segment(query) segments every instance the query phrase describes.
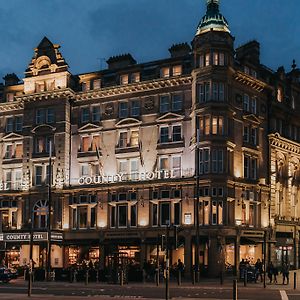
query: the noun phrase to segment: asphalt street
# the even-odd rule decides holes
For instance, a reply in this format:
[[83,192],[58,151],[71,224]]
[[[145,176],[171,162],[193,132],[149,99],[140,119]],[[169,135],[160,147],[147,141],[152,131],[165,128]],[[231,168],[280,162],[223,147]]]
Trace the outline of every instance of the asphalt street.
[[[123,299],[165,299],[165,288],[163,284],[158,287],[152,283],[140,284],[132,284],[123,286],[99,283],[100,284],[93,283],[86,285],[82,283],[44,282],[34,282],[32,294],[32,299],[81,299],[88,298],[105,300],[114,298],[114,300]],[[207,299],[214,300],[221,299],[223,300],[232,299],[232,289],[231,282],[227,282],[222,286],[217,282],[209,282],[193,286],[189,283],[184,283],[179,288],[175,283],[171,283],[170,290],[170,296],[173,300],[194,299]],[[278,285],[268,285],[265,290],[261,284],[249,284],[245,288],[241,282],[238,286],[238,300],[245,300],[300,300],[300,290],[293,290],[290,286]],[[27,294],[27,282],[20,279],[12,281],[8,284],[0,283],[0,299],[28,299]]]

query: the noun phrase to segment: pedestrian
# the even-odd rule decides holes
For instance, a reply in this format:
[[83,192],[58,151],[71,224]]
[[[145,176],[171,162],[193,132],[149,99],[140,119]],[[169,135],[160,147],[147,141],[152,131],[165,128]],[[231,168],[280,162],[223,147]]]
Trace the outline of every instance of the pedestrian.
[[277,284],[278,269],[276,266],[273,266],[273,271],[274,279],[274,283]]
[[283,263],[282,268],[283,282],[283,286],[285,283],[285,279],[287,280],[287,284],[289,284],[289,264],[285,263]]
[[185,267],[182,261],[180,260],[182,259],[178,259],[177,267],[178,273],[180,273],[183,278],[184,273],[184,269]]
[[262,278],[263,270],[263,265],[261,261],[259,260],[261,259],[257,259],[257,262],[255,264],[255,284],[260,276],[261,283],[263,280],[263,276]]
[[267,272],[270,283],[269,281],[270,285],[272,282],[274,270],[274,267],[272,262],[270,262],[267,268]]

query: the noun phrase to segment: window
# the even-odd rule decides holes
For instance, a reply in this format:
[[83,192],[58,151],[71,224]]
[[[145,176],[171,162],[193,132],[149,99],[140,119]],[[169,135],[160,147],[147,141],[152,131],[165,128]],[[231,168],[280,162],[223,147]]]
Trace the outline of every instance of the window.
[[173,177],[177,178],[181,177],[181,157],[179,156],[173,156],[172,159],[172,164],[171,177]]
[[119,105],[119,118],[127,118],[128,116],[128,102],[120,102]]
[[120,173],[124,174],[124,178],[126,178],[129,180],[136,180],[138,179],[139,171],[139,159],[137,158],[133,158],[129,159],[119,160],[118,165],[118,173]]
[[152,204],[152,226],[158,226],[158,204]]
[[256,105],[257,101],[256,98],[252,97],[254,98],[251,98],[251,107],[250,112],[254,114],[258,113],[257,112],[256,107],[258,106]]
[[84,136],[82,137],[81,138],[81,152],[88,152],[90,148],[90,137],[88,136]]
[[5,157],[7,159],[9,159],[13,157],[13,146],[12,144],[8,144],[7,146],[6,144]]
[[180,65],[176,65],[178,66],[173,66],[172,70],[173,74],[173,76],[180,76],[182,73],[182,66]]
[[253,157],[252,157],[249,155],[244,155],[244,178],[253,179],[257,179],[257,158]]
[[277,100],[278,102],[282,102],[283,100],[283,88],[282,87],[278,87],[277,92]]
[[91,150],[93,151],[97,151],[100,147],[100,137],[99,135],[95,135],[92,137],[92,141]]
[[116,227],[116,208],[115,206],[111,206],[110,209],[110,225],[112,228]]
[[224,165],[223,150],[218,150],[214,149],[213,151],[212,149],[212,172],[215,173],[223,173]]
[[130,226],[132,227],[136,227],[137,225],[137,205],[133,205],[131,206],[130,207]]
[[177,142],[182,140],[181,133],[181,127],[180,125],[176,125],[172,127],[173,131],[172,132],[172,140],[173,142]]
[[181,94],[174,94],[172,97],[172,111],[180,111],[182,110],[183,102],[183,95]]
[[176,202],[178,203],[174,203],[174,225],[180,225],[181,223],[181,209],[180,202]]
[[131,115],[132,117],[136,117],[140,115],[140,102],[137,100],[133,100],[135,101],[131,101]]
[[118,210],[118,225],[119,229],[121,227],[127,227],[127,205],[119,205],[117,206]]
[[132,73],[131,76],[131,82],[134,83],[140,82],[140,73],[136,72],[137,73]]
[[252,145],[255,146],[258,144],[258,128],[253,127],[250,125],[244,125],[243,134],[243,141]]
[[45,124],[43,123],[51,124],[55,122],[55,112],[53,108],[49,108],[45,109],[46,108],[41,108],[36,110],[36,124]]
[[119,148],[126,148],[127,146],[128,133],[126,132],[120,132],[119,144]]
[[169,127],[161,127],[160,130],[160,143],[168,143],[169,141]]
[[139,144],[139,131],[137,130],[133,130],[132,132],[131,130],[130,142],[130,146],[133,147],[137,147]]
[[199,66],[200,68],[204,67],[204,55],[200,55],[199,60]]
[[206,174],[210,172],[215,173],[223,173],[224,171],[224,150],[218,149],[213,149],[211,152],[209,148],[204,148],[199,150],[199,170],[200,174]]
[[257,133],[258,129],[256,128],[251,128],[251,136],[250,143],[253,145],[257,145]]
[[88,225],[87,218],[87,213],[88,209],[87,206],[77,206],[77,220],[79,229],[82,229],[87,228],[87,223]]
[[223,102],[224,100],[224,83],[221,83],[213,82],[213,100],[215,101],[219,101]]
[[245,94],[244,93],[243,102],[243,110],[247,112],[251,111],[250,110],[249,95]]
[[81,110],[81,123],[88,123],[89,121],[90,114],[89,107],[82,107]]
[[48,201],[44,200],[39,200],[35,205],[33,209],[34,228],[45,228],[47,227],[48,219]]
[[168,202],[163,202],[161,203],[160,204],[160,224],[163,225],[169,225],[171,224],[170,207],[170,203]]
[[35,152],[38,153],[49,153],[49,149],[50,141],[52,141],[52,146],[53,144],[53,138],[51,137],[39,136],[35,138]]
[[170,95],[162,95],[164,96],[160,96],[160,113],[164,113],[169,112],[170,108],[169,101],[170,103],[169,96]]
[[161,78],[166,78],[170,77],[170,71],[169,67],[165,67],[161,69]]
[[101,117],[100,111],[100,107],[98,106],[92,106],[92,122],[99,122]]
[[90,168],[89,164],[81,164],[80,167],[80,176],[89,176],[90,174]]
[[90,81],[85,81],[87,82],[83,82],[81,83],[82,87],[82,91],[88,91],[92,88],[91,87]]
[[14,93],[7,93],[6,96],[6,102],[13,102],[14,100]]
[[16,158],[18,159],[23,157],[23,144],[19,143],[17,143],[15,147],[15,158]]
[[95,79],[93,82],[93,89],[100,89],[101,87],[101,79]]
[[14,122],[13,117],[10,117],[6,118],[6,133],[8,133],[13,132],[14,126]]
[[210,64],[210,53],[206,53],[205,56],[205,66],[209,66]]
[[202,83],[197,85],[197,96],[198,102],[202,103],[205,102],[210,101],[210,84],[211,83],[207,82],[202,84]]
[[35,185],[38,186],[42,185],[43,181],[43,166],[35,166]]
[[16,116],[15,119],[15,131],[17,132],[21,132],[23,128],[23,117],[21,116]]
[[125,85],[129,83],[129,78],[128,74],[123,74],[125,75],[120,75],[120,83],[121,85]]
[[248,76],[250,74],[250,70],[249,67],[245,66],[244,67],[244,74],[245,72]]

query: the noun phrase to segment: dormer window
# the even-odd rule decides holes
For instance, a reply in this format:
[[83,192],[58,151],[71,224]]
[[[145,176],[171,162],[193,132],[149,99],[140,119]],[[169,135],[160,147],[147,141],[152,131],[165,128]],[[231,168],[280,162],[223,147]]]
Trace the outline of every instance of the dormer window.
[[169,78],[170,76],[170,71],[169,67],[165,67],[161,69],[161,78]]
[[136,73],[132,73],[131,76],[131,82],[134,83],[140,82],[140,73],[138,72],[134,72]]
[[83,92],[88,91],[90,90],[91,86],[90,85],[90,81],[85,81],[87,82],[82,82],[82,90]]
[[93,89],[100,89],[101,87],[101,79],[95,79],[93,82]]
[[43,82],[37,82],[36,85],[36,91],[37,93],[42,92],[46,91],[45,90],[45,83]]
[[283,100],[283,88],[282,87],[278,87],[277,92],[277,100],[278,102],[282,102]]
[[182,75],[182,66],[180,65],[176,65],[178,66],[173,66],[172,71],[173,76],[178,76]]
[[13,102],[14,100],[14,93],[7,93],[6,96],[6,102]]
[[122,74],[124,75],[120,75],[120,83],[121,85],[125,85],[129,83],[129,78],[128,74]]

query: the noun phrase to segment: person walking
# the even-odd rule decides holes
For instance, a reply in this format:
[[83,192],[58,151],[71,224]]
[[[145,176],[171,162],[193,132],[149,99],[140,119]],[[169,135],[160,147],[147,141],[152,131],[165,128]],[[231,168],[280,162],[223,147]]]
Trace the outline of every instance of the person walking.
[[259,260],[261,259],[257,259],[257,262],[255,264],[255,284],[260,276],[261,283],[263,280],[263,275],[262,277],[263,271],[263,265],[261,261]]
[[270,262],[267,268],[267,272],[270,283],[269,281],[270,285],[272,282],[274,271],[274,267],[272,262]]
[[285,284],[285,280],[287,280],[287,284],[289,284],[289,268],[290,270],[289,264],[285,263],[283,263],[282,268],[283,281],[283,285]]

